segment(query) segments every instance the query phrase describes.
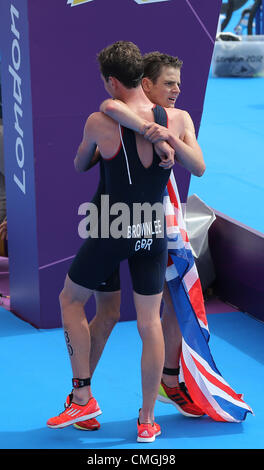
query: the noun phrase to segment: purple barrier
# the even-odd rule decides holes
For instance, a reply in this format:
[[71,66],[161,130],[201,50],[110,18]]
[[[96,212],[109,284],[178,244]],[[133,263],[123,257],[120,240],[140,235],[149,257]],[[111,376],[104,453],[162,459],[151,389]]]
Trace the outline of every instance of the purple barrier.
[[215,211],[216,218],[209,231],[209,245],[216,273],[215,291],[223,301],[228,302],[259,319],[264,321],[264,234],[250,228],[243,224],[238,222],[219,212]]
[[[39,328],[53,328],[61,325],[58,297],[71,261],[83,241],[78,234],[78,225],[82,217],[78,213],[79,206],[92,198],[98,184],[98,167],[81,176],[74,171],[73,160],[82,136],[83,128],[87,116],[98,109],[106,94],[100,76],[96,55],[103,47],[118,40],[123,39],[135,42],[143,53],[156,50],[179,56],[184,62],[182,73],[183,90],[177,106],[190,112],[198,134],[221,1],[217,0],[196,1],[158,0],[92,0],[88,1],[68,0],[0,0],[0,47],[2,55],[2,83],[7,207],[9,242],[11,309],[19,316]],[[126,265],[122,268],[124,289],[121,313],[121,319],[135,318],[128,271]],[[177,166],[175,173],[182,202],[187,200],[190,174]],[[87,313],[90,318],[94,311],[93,299],[88,305]]]

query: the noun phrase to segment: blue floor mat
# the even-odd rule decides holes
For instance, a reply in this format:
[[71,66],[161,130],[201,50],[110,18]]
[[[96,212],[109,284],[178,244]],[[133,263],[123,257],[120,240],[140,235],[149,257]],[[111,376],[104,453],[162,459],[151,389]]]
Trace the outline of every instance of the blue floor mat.
[[[103,411],[100,417],[101,430],[93,432],[84,432],[71,427],[59,430],[52,430],[46,427],[47,419],[61,411],[67,394],[71,387],[71,371],[62,330],[37,330],[17,318],[12,313],[0,308],[1,326],[1,366],[2,383],[9,385],[1,387],[1,402],[5,405],[2,411],[0,426],[0,449],[143,449],[136,441],[136,421],[138,410],[141,404],[141,388],[140,369],[141,343],[135,321],[119,323],[114,330],[106,347],[93,379],[93,391]],[[185,418],[173,406],[157,402],[155,409],[155,418],[162,428],[162,435],[158,437],[154,443],[144,445],[144,449],[263,449],[263,426],[264,414],[262,399],[264,389],[263,346],[264,324],[239,311],[222,314],[209,314],[208,319],[211,332],[210,346],[216,363],[226,381],[239,393],[244,393],[246,402],[253,408],[255,416],[249,415],[244,423],[217,423],[207,417],[197,419]]]
[[203,152],[206,165],[206,170],[203,176],[199,178],[192,176],[190,186],[189,195],[196,194],[209,206],[250,227],[264,233],[264,219],[262,215],[264,200],[264,184],[263,180],[264,168],[263,150],[264,144],[263,124],[264,120],[264,78],[214,78],[210,77],[208,83],[204,106],[204,110],[198,140]]

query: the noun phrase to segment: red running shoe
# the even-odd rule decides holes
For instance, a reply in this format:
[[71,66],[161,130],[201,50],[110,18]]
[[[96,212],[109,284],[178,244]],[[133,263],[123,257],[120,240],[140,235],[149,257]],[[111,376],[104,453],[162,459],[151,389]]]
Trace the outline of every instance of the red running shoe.
[[206,414],[192,401],[192,400],[184,383],[180,383],[179,386],[171,388],[167,386],[162,380],[161,382],[157,399],[162,402],[174,405],[178,410],[181,413],[185,416],[190,417],[200,417]]
[[65,406],[65,410],[57,416],[49,419],[47,422],[47,426],[51,428],[62,428],[73,424],[77,422],[84,421],[89,419],[94,418],[102,413],[96,400],[92,397],[86,405],[79,405],[71,401],[73,397],[71,393],[66,400]]
[[88,420],[79,422],[74,424],[73,426],[77,429],[86,431],[90,431],[99,430],[100,428],[100,423],[94,418]]
[[[91,419],[85,421],[81,421],[77,423],[79,424],[74,423],[73,426],[77,429],[88,431],[92,431],[100,429],[100,424],[95,418],[91,418]],[[73,395],[72,393],[68,395],[66,399],[66,403],[64,405],[65,408],[70,405],[71,402],[73,397]]]
[[140,424],[138,419],[137,424],[137,433],[138,431],[137,442],[139,442],[146,443],[155,441],[156,437],[161,434],[161,430],[160,426],[156,423],[154,422],[153,424],[149,423],[144,423]]

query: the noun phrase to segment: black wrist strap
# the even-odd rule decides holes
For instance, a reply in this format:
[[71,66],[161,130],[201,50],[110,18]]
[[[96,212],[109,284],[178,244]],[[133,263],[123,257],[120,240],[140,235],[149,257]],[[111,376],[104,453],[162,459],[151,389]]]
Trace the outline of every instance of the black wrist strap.
[[163,373],[167,375],[175,376],[179,375],[180,369],[181,368],[168,368],[164,367],[163,369]]
[[91,380],[90,378],[82,379],[77,378],[73,378],[72,381],[73,388],[80,388],[86,386],[90,386]]

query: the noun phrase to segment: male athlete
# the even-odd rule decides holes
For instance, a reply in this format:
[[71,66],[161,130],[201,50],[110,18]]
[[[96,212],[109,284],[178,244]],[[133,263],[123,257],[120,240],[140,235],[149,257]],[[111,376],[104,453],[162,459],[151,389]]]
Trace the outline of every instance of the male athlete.
[[[136,131],[143,133],[144,137],[153,143],[157,143],[160,139],[165,140],[174,148],[176,161],[194,175],[200,177],[206,171],[202,152],[196,138],[194,126],[190,115],[185,111],[178,109],[172,111],[177,123],[176,132],[169,127],[167,128],[156,123],[149,124],[130,110],[126,104],[120,101],[107,99],[103,102],[100,109],[108,115],[122,124]],[[167,402],[175,405],[180,412],[186,416],[197,417],[204,413],[192,402],[184,384],[179,385],[179,365],[182,337],[172,303],[167,284],[165,284],[163,297],[164,303],[162,322],[165,344],[165,362],[161,386],[163,390],[162,394],[167,398]],[[180,92],[181,80],[181,69],[182,63],[178,58],[158,52],[153,52],[144,55],[144,76],[142,80],[142,86],[145,93],[152,102],[166,108],[174,108],[175,104]]]
[[[167,263],[167,239],[154,229],[151,241],[141,237],[142,233],[133,236],[129,224],[126,228],[127,237],[118,238],[110,234],[108,238],[100,237],[87,239],[74,260],[65,281],[64,288],[60,295],[61,312],[66,341],[70,355],[73,377],[73,391],[67,398],[65,411],[47,421],[47,425],[52,428],[60,428],[98,416],[102,412],[91,391],[90,348],[91,343],[89,327],[84,310],[84,306],[93,292],[109,279],[119,266],[120,261],[128,259],[133,286],[138,328],[143,344],[141,363],[142,387],[143,401],[138,420],[138,442],[152,442],[161,431],[159,425],[154,422],[154,407],[160,383],[164,361],[164,342],[159,313]],[[174,160],[174,149],[162,139],[154,146],[141,135],[121,127],[114,121],[100,111],[89,116],[85,125],[83,139],[79,147],[75,160],[75,166],[78,171],[86,171],[97,147],[102,157],[105,177],[105,190],[109,197],[110,207],[123,202],[132,210],[134,203],[155,205],[162,204],[163,196],[170,174],[170,168]],[[110,96],[125,103],[147,123],[155,121],[163,125],[167,117],[163,109],[157,105],[153,113],[153,106],[142,90],[141,81],[143,70],[143,61],[139,50],[132,42],[120,41],[102,50],[98,57],[104,84]],[[177,121],[172,110],[168,110],[168,120],[173,133],[177,134]],[[153,228],[164,226],[164,219],[155,220],[153,212],[148,223],[153,224]],[[99,219],[99,233],[102,228],[103,219]]]
[[[134,112],[132,107],[118,100],[108,99],[102,103],[100,110],[127,127],[143,134],[149,140],[154,142],[162,138],[168,141],[174,149],[177,161],[194,175],[201,176],[205,169],[202,152],[197,142],[193,123],[189,114],[179,109],[172,109],[177,123],[175,127],[176,132],[170,128],[163,127],[156,123],[149,123]],[[199,417],[204,413],[194,404],[187,391],[184,383],[179,384],[179,364],[181,349],[182,337],[166,282],[163,294],[164,306],[162,316],[162,322],[165,344],[165,361],[162,380],[159,393],[163,401],[173,404],[182,414],[188,417]],[[152,52],[144,56],[144,76],[142,80],[142,86],[145,93],[152,102],[166,108],[174,108],[175,104],[180,92],[181,80],[181,69],[182,63],[178,58],[158,52]],[[95,292],[97,310],[96,315],[90,324],[91,340],[91,373],[92,375],[99,360],[108,337],[120,316],[120,286],[119,271],[117,270],[111,278]],[[96,419],[76,423],[75,428],[86,430],[98,429],[100,425]],[[104,177],[102,171],[98,193],[104,191]],[[99,155],[95,155],[95,163]]]

